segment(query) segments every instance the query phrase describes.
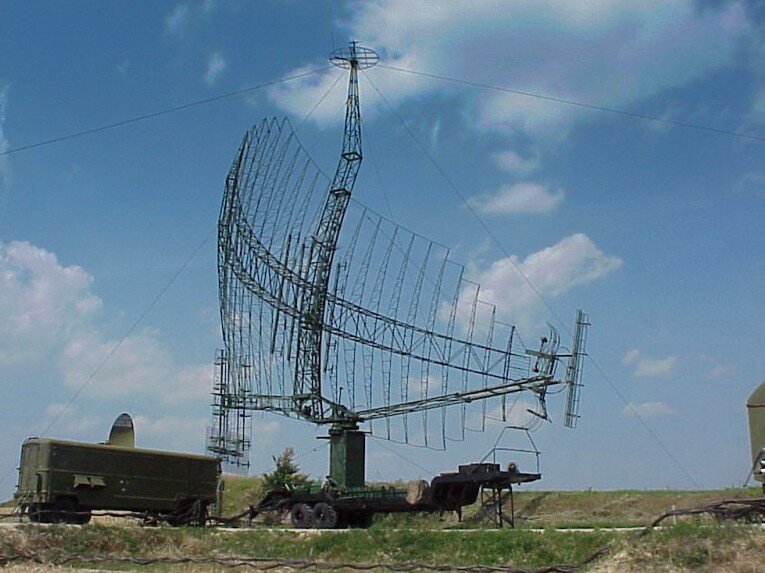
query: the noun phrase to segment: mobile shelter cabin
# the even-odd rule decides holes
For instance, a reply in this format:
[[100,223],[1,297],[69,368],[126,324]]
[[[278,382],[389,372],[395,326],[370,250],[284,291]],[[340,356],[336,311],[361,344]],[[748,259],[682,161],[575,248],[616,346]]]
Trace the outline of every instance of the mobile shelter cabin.
[[166,519],[172,524],[191,523],[203,523],[208,505],[215,502],[220,471],[218,460],[213,457],[102,444],[86,443],[44,438],[29,438],[22,446],[16,502],[28,514],[31,521],[85,523],[89,521],[91,510],[123,510],[153,514]]

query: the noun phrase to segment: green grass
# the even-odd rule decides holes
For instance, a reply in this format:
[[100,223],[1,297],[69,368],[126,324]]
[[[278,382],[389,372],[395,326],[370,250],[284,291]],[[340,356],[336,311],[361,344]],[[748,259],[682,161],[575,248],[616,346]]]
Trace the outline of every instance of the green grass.
[[239,556],[281,559],[305,559],[334,562],[384,562],[421,561],[431,563],[465,565],[476,564],[539,567],[561,563],[575,563],[585,558],[602,545],[616,538],[616,534],[601,532],[585,534],[564,534],[551,531],[543,534],[521,531],[438,532],[410,530],[394,530],[376,527],[366,530],[353,530],[341,533],[309,534],[286,531],[251,530],[235,532],[219,532],[210,529],[206,530],[159,528],[155,529],[92,525],[83,528],[53,527],[45,528],[25,527],[18,535],[24,535],[23,541],[6,534],[0,540],[0,553],[15,553],[14,544],[22,543],[25,547],[52,559],[63,553],[104,554],[116,556]]
[[[38,555],[47,561],[55,562],[64,555],[74,553],[106,555],[117,557],[227,557],[310,560],[337,563],[388,563],[415,561],[444,565],[477,565],[537,568],[559,564],[577,564],[606,544],[613,544],[613,552],[584,569],[593,573],[615,572],[626,573],[660,570],[733,573],[753,571],[765,560],[765,531],[741,526],[682,523],[645,536],[596,530],[588,533],[558,532],[550,529],[540,533],[523,530],[463,531],[395,530],[377,524],[368,530],[319,533],[289,531],[249,530],[226,532],[213,529],[151,528],[93,525],[77,528],[57,526],[47,527],[26,526],[0,532],[0,554],[14,554],[22,550]],[[152,566],[155,571],[175,571],[176,565]],[[125,565],[113,564],[107,568],[124,569]],[[88,562],[78,563],[87,568]]]
[[[516,498],[520,529],[482,530],[476,507],[469,508],[461,525],[453,514],[396,514],[377,517],[371,529],[340,532],[320,532],[259,529],[231,531],[185,528],[147,528],[92,524],[81,528],[24,526],[0,531],[0,553],[12,554],[21,551],[31,551],[54,563],[62,555],[74,552],[124,557],[251,557],[361,563],[419,561],[436,564],[536,567],[578,563],[606,544],[613,544],[613,551],[584,570],[593,573],[631,573],[666,570],[702,573],[742,573],[756,570],[765,560],[765,530],[726,524],[720,525],[705,517],[692,517],[665,521],[666,528],[642,536],[596,529],[608,525],[644,525],[671,507],[688,508],[723,499],[757,497],[758,489],[702,492],[640,491],[582,492],[521,492]],[[228,477],[226,483],[227,502],[223,513],[234,513],[250,503],[256,503],[262,494],[259,479]],[[593,532],[557,532],[552,527],[597,526]],[[177,566],[151,566],[152,571],[175,571]],[[126,564],[113,564],[107,568],[130,569]],[[187,571],[208,571],[195,565]],[[529,527],[542,528],[542,532],[530,531]],[[478,528],[470,531],[450,529]],[[84,561],[76,566],[89,567]]]
[[229,515],[237,513],[250,505],[257,504],[266,493],[263,489],[263,481],[261,477],[242,477],[225,475],[223,479],[225,489],[223,495],[223,515]]
[[[762,494],[758,488],[732,488],[724,490],[702,491],[672,491],[668,490],[654,491],[627,490],[619,491],[578,491],[564,492],[522,491],[515,494],[516,526],[521,527],[554,527],[559,528],[582,527],[628,527],[645,526],[658,516],[673,508],[691,508],[723,499],[737,499],[757,497]],[[480,523],[475,509],[466,511],[465,523],[469,525]]]
[[765,533],[760,529],[728,524],[701,525],[688,523],[681,523],[675,526],[665,528],[640,538],[628,537],[615,544],[612,554],[593,567],[593,571],[616,571],[627,573],[661,570],[726,573],[748,573],[760,570],[765,559]]

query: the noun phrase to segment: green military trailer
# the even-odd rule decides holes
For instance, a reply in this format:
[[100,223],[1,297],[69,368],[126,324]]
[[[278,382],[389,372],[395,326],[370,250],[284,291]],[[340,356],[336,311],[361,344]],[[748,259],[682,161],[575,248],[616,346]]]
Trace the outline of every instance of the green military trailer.
[[16,502],[27,514],[32,522],[50,522],[88,523],[92,510],[112,510],[138,512],[168,521],[171,525],[192,524],[205,524],[208,506],[216,501],[220,471],[219,461],[215,457],[134,448],[131,443],[108,442],[104,444],[85,443],[45,438],[29,438],[22,446]]
[[[279,516],[288,512],[293,526],[297,528],[314,528],[327,529],[347,527],[366,527],[371,525],[374,514],[456,511],[461,518],[462,508],[476,502],[480,493],[488,492],[488,497],[482,500],[482,507],[497,513],[490,515],[499,528],[504,521],[513,525],[512,506],[512,485],[540,480],[540,473],[520,473],[513,462],[503,471],[498,463],[473,463],[459,466],[458,471],[443,473],[433,478],[430,483],[423,481],[411,481],[407,488],[358,486],[348,487],[340,485],[329,479],[320,486],[316,484],[294,489],[282,488],[269,491],[258,504],[250,507],[250,519],[264,512],[276,512]],[[511,514],[508,519],[503,517],[502,502],[509,494],[511,502]]]

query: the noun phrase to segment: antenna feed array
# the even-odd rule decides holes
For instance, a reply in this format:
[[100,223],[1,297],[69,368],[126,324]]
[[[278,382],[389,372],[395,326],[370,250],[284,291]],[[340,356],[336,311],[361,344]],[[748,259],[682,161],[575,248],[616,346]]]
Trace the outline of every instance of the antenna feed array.
[[348,46],[334,50],[329,57],[330,64],[343,69],[350,69],[353,67],[360,70],[368,69],[378,64],[380,59],[378,54],[374,50],[358,45],[356,41],[351,41]]

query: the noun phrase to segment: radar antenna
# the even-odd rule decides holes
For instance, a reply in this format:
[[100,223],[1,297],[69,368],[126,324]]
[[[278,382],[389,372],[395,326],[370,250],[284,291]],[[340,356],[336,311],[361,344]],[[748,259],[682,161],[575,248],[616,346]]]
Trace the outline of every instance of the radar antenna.
[[[329,426],[331,478],[340,486],[353,487],[364,484],[365,433],[358,427],[364,423],[372,433],[390,440],[444,449],[447,440],[464,438],[466,428],[497,414],[505,421],[511,411],[506,396],[527,391],[536,396],[546,419],[546,389],[557,384],[569,385],[569,417],[576,418],[586,319],[579,320],[572,353],[561,353],[555,331],[534,351],[525,350],[514,326],[498,321],[496,308],[480,299],[480,286],[466,279],[464,267],[453,260],[449,249],[373,212],[351,197],[363,157],[358,72],[378,64],[379,56],[372,50],[353,43],[330,54],[330,63],[349,72],[343,145],[333,178],[325,177],[295,136],[288,120],[265,120],[246,133],[227,177],[218,226],[218,264],[221,321],[224,349],[217,354],[212,426],[206,446],[229,467],[248,468],[252,411],[270,411]],[[565,379],[556,378],[556,368],[564,358],[569,358]]]

